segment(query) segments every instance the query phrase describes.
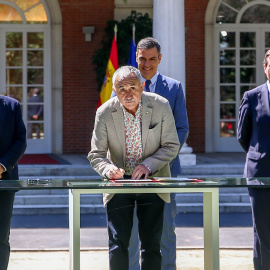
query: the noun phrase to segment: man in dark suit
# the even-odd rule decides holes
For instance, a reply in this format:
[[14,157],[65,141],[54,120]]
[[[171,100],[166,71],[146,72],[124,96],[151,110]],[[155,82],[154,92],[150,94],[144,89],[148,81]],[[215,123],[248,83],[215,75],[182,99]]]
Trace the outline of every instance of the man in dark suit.
[[[22,114],[19,102],[13,98],[2,96],[0,94],[0,180],[19,180],[17,163],[23,154],[26,148],[26,129],[22,118]],[[9,239],[11,218],[15,193],[3,190],[1,190],[0,193],[0,270],[6,270],[8,265],[10,250]]]
[[[173,114],[180,144],[180,149],[186,141],[189,131],[189,127],[185,101],[184,93],[180,82],[159,73],[157,70],[162,58],[161,47],[159,43],[155,38],[148,37],[139,41],[137,47],[136,58],[142,79],[145,84],[144,91],[156,93],[164,97],[169,101]],[[175,192],[171,196],[171,203],[165,204],[164,215],[163,232],[161,242],[161,250],[163,255],[162,262],[162,270],[172,270],[176,269],[176,244],[175,225],[176,207]],[[130,270],[139,270],[139,254],[138,231],[136,230],[137,220],[135,216],[134,221],[134,227],[131,238],[129,251],[130,257]],[[181,169],[179,157],[178,156],[170,163],[171,175],[172,177],[176,177],[181,173]],[[113,92],[111,97],[115,96],[115,92]]]
[[[136,58],[142,79],[145,83],[144,91],[156,93],[164,97],[169,101],[173,114],[180,144],[180,149],[186,141],[189,131],[189,127],[184,94],[181,83],[178,81],[163,75],[158,72],[157,70],[162,58],[161,49],[159,42],[156,39],[149,37],[140,40],[137,46]],[[172,270],[176,269],[176,244],[175,225],[176,207],[175,192],[171,196],[171,202],[166,204],[164,210],[164,217],[163,230],[161,242],[162,260],[162,270]],[[130,270],[138,270],[139,268],[138,234],[135,225],[130,242]],[[170,163],[171,175],[172,177],[176,177],[181,173],[181,169],[179,157],[178,156]],[[136,217],[133,224],[137,224]],[[112,96],[116,95],[113,92]]]
[[[244,172],[244,176],[248,178],[253,177],[270,177],[270,110],[269,106],[270,86],[270,50],[268,50],[265,55],[263,65],[267,79],[266,83],[256,88],[246,92],[243,97],[239,111],[239,120],[237,133],[239,142],[246,153],[246,160]],[[269,210],[270,204],[270,189],[254,188],[248,188],[252,207],[254,234],[254,264],[255,270],[270,270],[270,214]]]
[[[189,128],[184,93],[180,82],[161,74],[157,70],[162,58],[160,43],[156,39],[148,37],[143,39],[138,43],[137,48],[136,58],[141,75],[145,84],[145,89],[143,90],[158,94],[164,97],[169,101],[173,114],[181,149],[187,138],[189,130]],[[176,269],[176,243],[175,226],[176,206],[175,193],[171,193],[171,203],[165,204],[164,211],[164,215],[163,232],[161,241],[162,261],[162,270],[172,270]],[[177,177],[181,172],[179,156],[170,163],[171,173],[171,177]]]

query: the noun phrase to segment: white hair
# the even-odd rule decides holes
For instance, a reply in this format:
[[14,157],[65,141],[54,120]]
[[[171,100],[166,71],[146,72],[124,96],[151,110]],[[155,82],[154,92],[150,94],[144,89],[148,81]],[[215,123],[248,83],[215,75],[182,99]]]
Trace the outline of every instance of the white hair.
[[114,90],[115,88],[115,81],[118,76],[119,76],[118,81],[120,81],[127,77],[131,74],[134,74],[139,80],[141,85],[142,83],[142,79],[140,75],[140,73],[138,69],[132,66],[130,66],[126,65],[128,66],[123,66],[117,69],[113,75],[112,80]]

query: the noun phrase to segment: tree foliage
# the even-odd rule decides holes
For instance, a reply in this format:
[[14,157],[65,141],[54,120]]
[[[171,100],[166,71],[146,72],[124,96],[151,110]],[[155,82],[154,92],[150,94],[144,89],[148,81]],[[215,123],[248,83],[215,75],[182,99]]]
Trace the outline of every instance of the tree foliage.
[[136,28],[135,39],[136,45],[140,39],[150,36],[152,36],[152,20],[147,13],[143,15],[142,13],[138,13],[132,9],[131,15],[124,19],[119,22],[115,20],[109,20],[105,29],[105,34],[102,40],[102,48],[95,51],[93,57],[93,64],[96,66],[95,69],[97,75],[98,89],[100,92],[103,81],[110,53],[112,42],[114,35],[114,28],[117,24],[117,42],[118,52],[119,66],[126,65],[128,64],[128,60],[130,45],[132,37],[132,28],[134,23]]

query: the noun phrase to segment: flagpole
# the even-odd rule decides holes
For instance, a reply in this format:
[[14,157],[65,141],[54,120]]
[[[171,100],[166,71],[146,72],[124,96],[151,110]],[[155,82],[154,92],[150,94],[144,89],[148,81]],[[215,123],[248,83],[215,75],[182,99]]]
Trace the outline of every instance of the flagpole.
[[135,24],[133,24],[133,29],[132,27],[133,35],[133,40],[135,43]]
[[117,24],[115,24],[114,31],[115,40],[117,41]]

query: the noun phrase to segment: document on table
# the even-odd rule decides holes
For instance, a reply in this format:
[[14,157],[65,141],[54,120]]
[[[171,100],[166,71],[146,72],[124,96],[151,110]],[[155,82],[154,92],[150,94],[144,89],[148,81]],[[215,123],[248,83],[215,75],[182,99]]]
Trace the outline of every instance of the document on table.
[[181,178],[168,178],[152,177],[154,178],[144,179],[112,179],[108,180],[117,183],[151,183],[166,182],[170,183],[179,182],[202,182],[204,181],[199,179]]

